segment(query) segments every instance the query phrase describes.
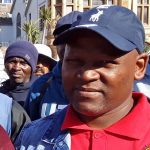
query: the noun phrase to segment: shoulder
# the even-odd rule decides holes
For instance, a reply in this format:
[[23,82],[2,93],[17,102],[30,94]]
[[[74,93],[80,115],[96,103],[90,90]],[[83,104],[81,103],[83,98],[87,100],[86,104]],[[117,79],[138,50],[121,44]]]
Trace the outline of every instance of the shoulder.
[[10,87],[10,80],[9,79],[1,83],[0,88],[0,92],[5,94],[6,93],[7,93]]
[[52,75],[51,73],[46,73],[48,74],[43,75],[36,80],[32,85],[32,89],[33,88],[37,87],[38,84],[38,86],[43,85],[43,83],[47,81]]
[[67,107],[62,110],[56,112],[49,116],[42,118],[39,119],[31,122],[30,125],[29,123],[27,127],[26,125],[26,129],[32,130],[32,129],[36,131],[37,129],[37,131],[41,128],[49,127],[50,124],[52,124],[52,122],[59,123],[63,122],[67,109]]
[[24,126],[28,123],[32,121],[30,119],[23,107],[15,101],[13,101],[12,108],[12,128],[11,139],[14,141],[19,133],[20,131],[23,127]]
[[25,114],[23,115],[28,116],[24,108],[17,102],[13,100],[12,107],[12,112],[17,115],[14,116],[18,115],[17,116],[21,114]]
[[8,102],[13,101],[11,100],[13,99],[8,96],[2,93],[0,93],[0,95],[1,99],[2,99]]
[[[53,114],[44,118],[43,118],[33,121],[25,126],[22,131],[19,138],[21,137],[21,141],[26,141],[28,139],[30,141],[31,141],[36,138],[36,140],[40,140],[48,129],[52,129],[54,130],[60,128],[63,121],[64,120],[67,108],[64,109]],[[32,136],[31,134],[32,132]],[[38,132],[38,136],[37,134]]]
[[7,108],[12,106],[12,98],[4,94],[0,93],[1,103],[0,107],[1,105],[1,109],[4,109],[4,106],[6,108],[7,106]]

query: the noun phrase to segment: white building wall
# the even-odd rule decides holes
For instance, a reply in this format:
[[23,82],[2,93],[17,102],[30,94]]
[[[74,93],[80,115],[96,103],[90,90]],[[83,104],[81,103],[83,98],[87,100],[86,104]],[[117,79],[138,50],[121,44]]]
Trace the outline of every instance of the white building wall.
[[[21,17],[21,28],[26,20],[26,18],[24,14],[26,6],[26,4],[22,1],[24,0],[16,0],[15,6],[14,6],[12,14],[13,29],[13,37],[15,42],[17,40],[16,33],[16,28],[17,18],[17,14],[20,13]],[[22,39],[22,40],[26,39],[26,35],[24,31],[22,29],[21,32],[21,37],[17,39]]]

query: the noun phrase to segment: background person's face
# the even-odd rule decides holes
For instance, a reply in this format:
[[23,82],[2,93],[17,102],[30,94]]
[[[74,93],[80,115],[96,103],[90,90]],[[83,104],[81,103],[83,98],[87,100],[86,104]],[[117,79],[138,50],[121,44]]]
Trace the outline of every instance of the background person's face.
[[87,116],[98,116],[111,111],[121,105],[126,101],[132,99],[132,89],[134,77],[137,53],[135,49],[129,53],[118,52],[118,50],[108,42],[96,34],[92,32],[86,32],[82,33],[81,31],[76,33],[72,37],[71,42],[66,46],[65,52],[62,70],[62,74],[64,87],[66,94],[71,104],[76,111],[81,114]]
[[5,64],[6,71],[9,77],[11,82],[14,83],[19,84],[21,83],[25,83],[29,82],[31,74],[32,70],[31,72],[31,68],[30,65],[22,58],[16,57],[12,57],[8,59]]
[[36,71],[35,69],[34,75],[39,76],[41,76],[47,73],[51,70],[52,70],[52,66],[53,66],[51,61],[46,57],[41,55],[39,55],[38,61],[36,67]]

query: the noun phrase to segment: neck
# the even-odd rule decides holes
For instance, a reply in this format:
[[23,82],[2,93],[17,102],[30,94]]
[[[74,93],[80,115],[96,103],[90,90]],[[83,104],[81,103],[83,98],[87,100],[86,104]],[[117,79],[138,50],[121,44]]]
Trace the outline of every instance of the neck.
[[99,129],[103,129],[108,127],[112,125],[117,122],[124,117],[130,112],[133,107],[134,101],[133,103],[133,98],[129,98],[131,99],[128,99],[123,103],[119,106],[112,110],[104,114],[98,116],[92,117],[94,116],[84,116],[80,114],[79,113],[79,118],[90,127],[97,130]]

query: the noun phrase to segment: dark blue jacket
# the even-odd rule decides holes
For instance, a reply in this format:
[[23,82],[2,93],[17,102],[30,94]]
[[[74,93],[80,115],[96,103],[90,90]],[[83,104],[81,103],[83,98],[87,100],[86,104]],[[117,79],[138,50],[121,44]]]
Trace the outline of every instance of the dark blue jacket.
[[[64,94],[63,85],[62,87],[61,69],[62,65],[61,62],[58,62],[51,72],[42,76],[38,79],[34,83],[31,88],[29,92],[29,94],[26,101],[25,108],[29,115],[31,119],[32,120],[39,119],[39,118],[47,116],[55,112],[56,110],[64,108],[68,103],[68,102]],[[47,86],[46,84],[47,80],[48,80],[51,79]],[[45,87],[46,85],[46,89],[43,94],[43,91],[41,90],[45,89]]]
[[35,150],[70,150],[71,141],[71,137],[69,131],[67,130],[61,130],[61,128],[66,112],[66,108],[53,114],[47,117],[43,118],[39,120],[34,121],[31,123],[30,123],[22,130],[15,143],[16,150],[28,150],[26,149]]

